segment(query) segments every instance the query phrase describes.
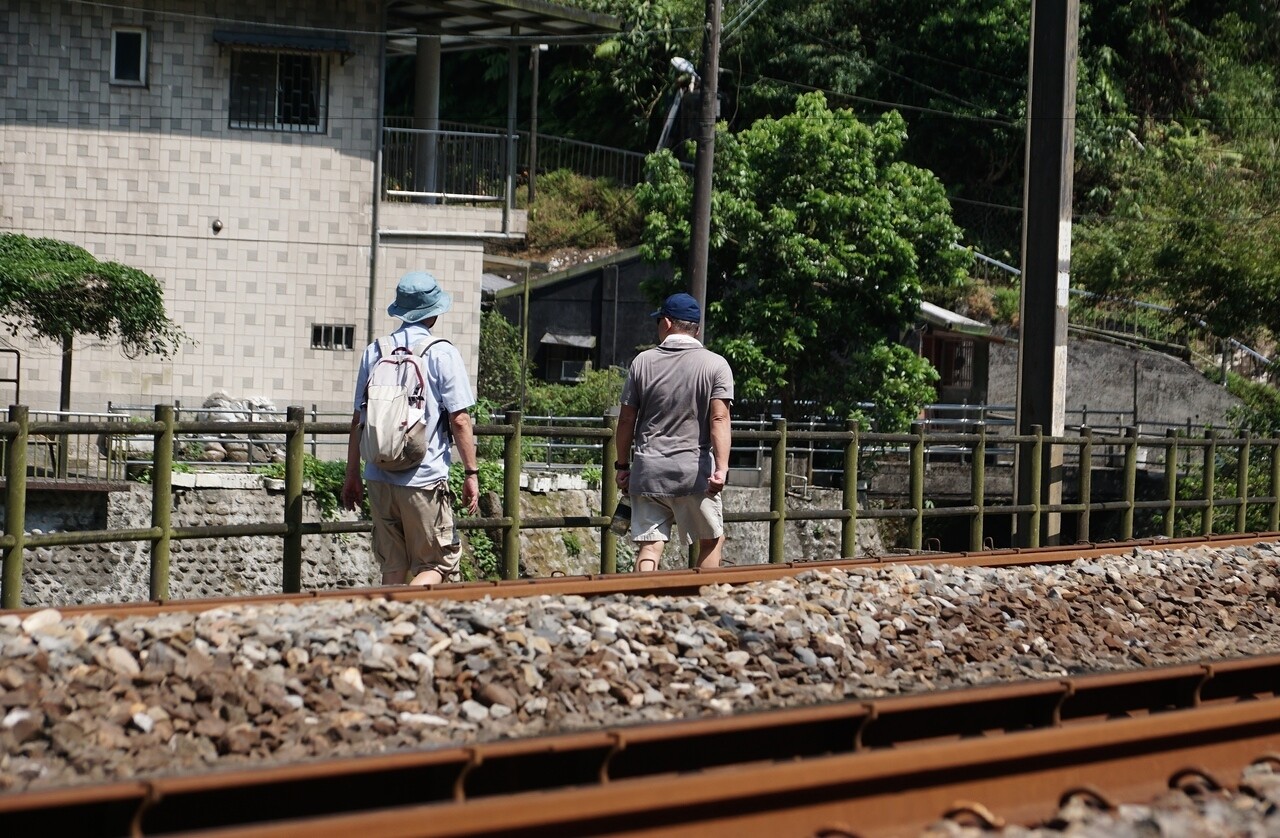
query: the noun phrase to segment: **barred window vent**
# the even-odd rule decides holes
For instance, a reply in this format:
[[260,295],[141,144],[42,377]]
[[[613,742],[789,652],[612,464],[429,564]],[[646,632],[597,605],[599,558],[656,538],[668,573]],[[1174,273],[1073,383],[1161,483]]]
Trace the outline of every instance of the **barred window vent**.
[[354,349],[354,325],[342,324],[313,324],[312,329],[311,349],[350,351]]

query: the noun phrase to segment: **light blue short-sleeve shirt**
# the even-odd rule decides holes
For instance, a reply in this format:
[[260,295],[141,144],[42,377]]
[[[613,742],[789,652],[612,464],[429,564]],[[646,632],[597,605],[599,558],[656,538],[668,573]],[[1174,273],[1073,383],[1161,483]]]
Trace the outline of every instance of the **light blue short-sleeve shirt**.
[[[423,487],[434,485],[447,479],[451,458],[451,438],[449,432],[449,414],[470,408],[476,402],[460,352],[450,343],[439,342],[428,350],[425,360],[429,391],[435,396],[426,399],[424,420],[428,429],[427,450],[419,468],[393,472],[365,463],[364,479],[406,486]],[[380,357],[376,342],[367,346],[362,357],[356,381],[353,410],[360,413],[362,423],[364,419],[365,388],[370,370]],[[420,323],[402,325],[391,336],[397,346],[410,347],[432,337],[429,329]]]

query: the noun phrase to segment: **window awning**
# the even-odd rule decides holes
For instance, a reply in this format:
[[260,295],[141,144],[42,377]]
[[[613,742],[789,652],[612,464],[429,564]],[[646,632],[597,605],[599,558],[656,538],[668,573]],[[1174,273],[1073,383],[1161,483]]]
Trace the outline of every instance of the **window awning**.
[[214,42],[224,46],[249,47],[280,51],[337,53],[345,57],[356,54],[348,39],[337,37],[323,37],[310,34],[295,34],[283,32],[246,32],[226,30],[214,30],[213,35]]
[[587,349],[595,348],[597,341],[596,335],[576,335],[546,332],[539,341],[543,345],[549,345],[566,346]]

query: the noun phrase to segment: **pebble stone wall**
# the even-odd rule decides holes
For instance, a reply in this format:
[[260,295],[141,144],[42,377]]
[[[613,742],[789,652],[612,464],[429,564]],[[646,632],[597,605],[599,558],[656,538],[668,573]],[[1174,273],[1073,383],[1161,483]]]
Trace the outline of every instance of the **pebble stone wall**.
[[[106,544],[26,550],[23,583],[23,601],[26,606],[135,601],[149,599],[150,558],[148,542],[123,542]],[[171,541],[170,594],[173,599],[277,593],[282,589],[282,541],[277,537],[246,537]],[[283,521],[283,494],[262,489],[201,489],[176,491],[172,517],[173,527],[210,526]],[[303,586],[313,589],[363,587],[378,584],[379,577],[366,534],[303,537]],[[128,490],[108,493],[103,526],[115,529],[150,527],[151,488],[133,484]],[[71,529],[87,523],[83,506],[69,506],[58,516],[45,507],[41,521],[28,523],[29,528]],[[320,515],[312,497],[305,497],[304,518],[317,521]],[[83,502],[91,507],[101,501],[87,497]]]
[[14,790],[409,749],[927,691],[1028,678],[1045,678],[1273,652],[1280,641],[1280,544],[1251,547],[1134,552],[1061,565],[996,569],[906,565],[805,572],[795,577],[734,587],[707,585],[695,597],[545,597],[473,602],[334,601],[229,607],[148,617],[64,616],[54,609],[0,618],[0,789]]
[[[142,542],[120,543],[26,550],[22,602],[28,607],[146,600],[149,594],[149,544]],[[282,586],[282,541],[276,536],[172,541],[170,595],[174,599],[278,593]],[[141,528],[150,527],[151,488],[136,484],[126,491],[109,493],[46,493],[28,503],[27,529],[46,531]],[[209,526],[283,521],[283,494],[261,488],[188,488],[177,491],[171,520],[174,526]],[[378,585],[380,578],[365,534],[303,537],[303,589],[351,588]],[[522,573],[534,577],[598,573],[600,564],[598,529],[578,528],[521,531]],[[787,525],[786,553],[798,561],[840,557],[840,524],[833,521],[792,522]],[[599,490],[561,490],[544,493],[522,491],[523,516],[584,516],[601,514]],[[768,525],[730,524],[725,549],[727,563],[754,564],[768,561]],[[767,509],[768,489],[734,488],[724,494],[727,511]],[[841,504],[839,492],[815,489],[809,499],[789,498],[792,507],[836,508]],[[859,555],[884,552],[875,523],[863,520],[859,525]],[[664,568],[687,567],[687,555],[672,543],[663,559]],[[634,551],[625,538],[618,551],[619,569],[629,569]],[[319,520],[319,513],[311,496],[305,497],[305,520]],[[501,544],[501,533],[493,532],[495,543]]]

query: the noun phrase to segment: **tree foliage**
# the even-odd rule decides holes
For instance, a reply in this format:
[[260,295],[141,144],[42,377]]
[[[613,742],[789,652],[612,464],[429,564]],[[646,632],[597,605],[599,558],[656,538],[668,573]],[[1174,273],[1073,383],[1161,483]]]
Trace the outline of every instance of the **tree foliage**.
[[[481,319],[477,389],[478,399],[501,408],[519,402],[522,378],[522,363],[521,336],[518,328],[497,312],[491,310],[483,313]],[[486,417],[477,421],[488,421]]]
[[[897,343],[900,332],[916,316],[923,284],[946,285],[962,280],[970,256],[955,246],[959,237],[942,185],[928,172],[902,162],[900,155],[906,137],[902,120],[892,113],[867,126],[847,109],[830,110],[821,93],[801,97],[792,116],[763,119],[739,134],[718,134],[707,289],[709,342],[734,366],[737,398],[780,401],[787,416],[822,410],[836,416],[864,415],[870,402],[879,428],[903,427],[931,397],[936,374],[928,363]],[[691,180],[671,154],[653,155],[648,179],[636,196],[646,214],[645,250],[648,257],[686,265],[690,234]]]
[[65,340],[81,335],[119,341],[126,354],[172,355],[186,338],[183,330],[168,318],[163,301],[163,291],[157,279],[139,270],[115,262],[100,262],[84,249],[58,240],[5,233],[0,235],[0,320],[13,335],[25,332],[38,339]]

